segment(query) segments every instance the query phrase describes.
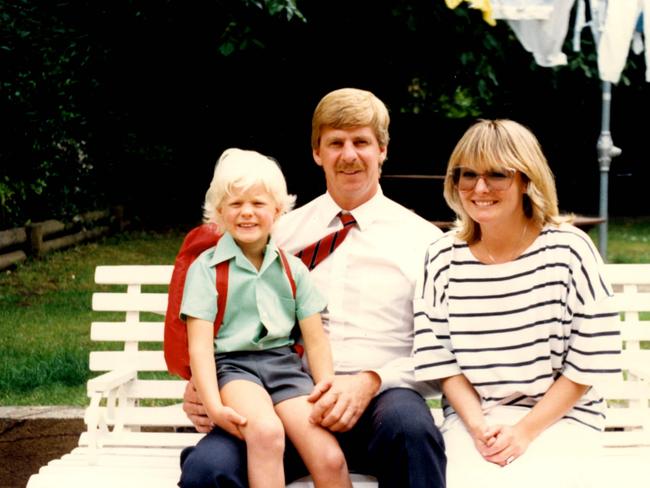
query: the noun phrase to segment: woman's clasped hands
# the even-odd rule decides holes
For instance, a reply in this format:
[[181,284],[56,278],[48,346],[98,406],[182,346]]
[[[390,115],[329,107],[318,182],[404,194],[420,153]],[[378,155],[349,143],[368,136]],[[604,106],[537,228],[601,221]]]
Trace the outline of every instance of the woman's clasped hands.
[[487,461],[498,465],[502,467],[508,465],[524,454],[528,446],[532,440],[516,425],[493,425],[484,427],[479,433],[473,436],[475,445],[482,457]]

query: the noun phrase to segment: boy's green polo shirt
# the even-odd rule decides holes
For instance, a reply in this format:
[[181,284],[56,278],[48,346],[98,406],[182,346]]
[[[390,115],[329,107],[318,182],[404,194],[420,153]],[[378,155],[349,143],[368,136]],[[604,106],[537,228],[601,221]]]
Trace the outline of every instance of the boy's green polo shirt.
[[296,284],[296,299],[294,300],[289,280],[283,267],[277,246],[270,240],[266,248],[263,262],[259,271],[250,263],[229,233],[225,233],[215,247],[206,250],[192,263],[187,273],[180,315],[184,321],[188,315],[213,323],[217,313],[216,264],[230,259],[227,302],[224,320],[215,342],[215,348],[220,353],[238,351],[264,350],[293,344],[290,334],[298,318],[302,319],[322,311],[326,305],[326,300],[313,285],[308,270],[301,260],[285,252]]

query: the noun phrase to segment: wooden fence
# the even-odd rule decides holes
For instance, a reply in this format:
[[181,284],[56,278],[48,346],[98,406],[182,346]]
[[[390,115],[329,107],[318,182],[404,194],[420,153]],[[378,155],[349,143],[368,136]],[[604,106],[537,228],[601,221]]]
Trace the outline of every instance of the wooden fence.
[[48,252],[67,247],[111,233],[123,230],[125,226],[124,213],[123,207],[117,206],[110,209],[93,211],[78,215],[72,218],[71,222],[64,223],[57,220],[48,220],[41,222],[33,223],[23,227],[0,231],[0,269],[4,269],[29,257],[39,257]]

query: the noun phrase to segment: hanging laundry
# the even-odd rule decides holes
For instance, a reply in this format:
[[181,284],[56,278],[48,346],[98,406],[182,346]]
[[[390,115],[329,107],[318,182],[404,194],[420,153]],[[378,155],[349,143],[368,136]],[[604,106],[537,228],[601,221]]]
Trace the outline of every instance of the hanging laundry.
[[451,9],[454,9],[464,1],[468,2],[471,9],[472,8],[477,9],[482,11],[483,20],[487,22],[490,26],[495,26],[496,22],[492,15],[492,8],[490,0],[445,0],[447,7]]
[[634,53],[638,55],[644,51],[643,31],[643,27],[644,17],[642,12],[638,20],[633,36],[632,41],[631,48]]
[[553,10],[553,4],[554,0],[491,0],[492,8],[492,14],[495,19],[524,20],[538,19],[539,20],[545,20],[549,18]]
[[506,20],[522,45],[527,51],[532,53],[537,64],[544,67],[567,65],[567,58],[562,49],[568,30],[571,13],[575,0],[551,0],[553,8],[548,18],[544,20],[533,19],[529,20]]
[[[598,65],[601,80],[610,82],[615,84],[619,82],[623,70],[625,66],[635,32],[639,22],[639,16],[645,12],[645,20],[650,12],[650,0],[614,0],[607,3],[607,12],[603,32],[601,36],[598,48]],[[650,83],[650,49],[645,45],[646,81]],[[650,38],[650,24],[642,21],[646,44]],[[634,47],[638,52],[640,39],[639,36]]]
[[598,46],[601,33],[604,29],[607,5],[607,0],[577,0],[573,37],[573,50],[577,52],[581,51],[581,40],[582,32],[585,28],[590,27],[595,46]]

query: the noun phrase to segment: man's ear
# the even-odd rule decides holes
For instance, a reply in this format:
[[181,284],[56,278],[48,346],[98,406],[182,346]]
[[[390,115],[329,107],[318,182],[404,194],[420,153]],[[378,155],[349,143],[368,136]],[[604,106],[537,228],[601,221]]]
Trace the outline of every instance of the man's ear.
[[387,146],[383,146],[385,147],[380,147],[379,164],[380,168],[381,167],[387,158]]
[[322,166],[322,161],[320,157],[320,153],[319,148],[314,148],[316,149],[312,149],[312,153],[314,161],[315,161],[318,166]]

